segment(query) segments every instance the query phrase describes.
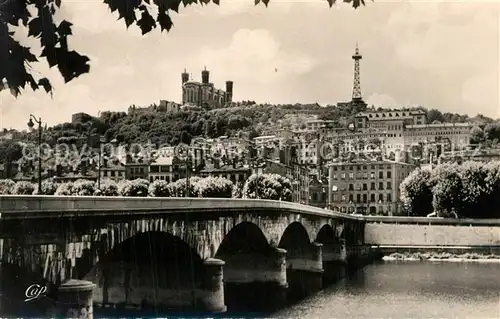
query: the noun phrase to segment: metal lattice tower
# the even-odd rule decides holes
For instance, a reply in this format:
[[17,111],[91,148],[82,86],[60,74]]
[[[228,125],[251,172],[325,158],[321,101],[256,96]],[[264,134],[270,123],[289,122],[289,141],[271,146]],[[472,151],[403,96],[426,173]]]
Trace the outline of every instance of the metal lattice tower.
[[354,61],[354,80],[353,87],[352,100],[355,101],[361,101],[362,99],[361,91],[360,78],[360,71],[359,62],[362,58],[362,56],[359,52],[358,44],[356,44],[356,46],[355,53],[351,56]]

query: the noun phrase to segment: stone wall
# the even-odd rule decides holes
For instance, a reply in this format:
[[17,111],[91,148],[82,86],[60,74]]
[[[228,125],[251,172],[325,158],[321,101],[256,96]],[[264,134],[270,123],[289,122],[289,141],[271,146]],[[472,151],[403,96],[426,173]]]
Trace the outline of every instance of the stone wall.
[[395,224],[385,224],[367,223],[365,226],[365,243],[371,245],[417,246],[500,246],[500,226],[471,226],[439,225]]

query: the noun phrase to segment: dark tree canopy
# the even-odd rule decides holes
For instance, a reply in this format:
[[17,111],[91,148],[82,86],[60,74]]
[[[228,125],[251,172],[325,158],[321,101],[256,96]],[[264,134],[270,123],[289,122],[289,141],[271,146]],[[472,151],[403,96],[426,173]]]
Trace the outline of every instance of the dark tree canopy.
[[[63,0],[0,0],[0,91],[9,88],[12,94],[17,97],[27,85],[35,91],[41,87],[48,93],[52,93],[52,87],[49,79],[42,77],[35,77],[33,73],[32,64],[37,62],[44,57],[51,68],[56,66],[66,83],[81,75],[90,72],[89,57],[68,48],[68,38],[72,33],[72,23],[65,20],[57,24],[54,19],[54,15],[60,8]],[[140,28],[143,35],[158,27],[163,31],[168,31],[174,26],[170,15],[171,11],[178,12],[181,4],[185,7],[192,4],[198,4],[203,5],[212,2],[218,5],[220,0],[102,0],[112,12],[118,12],[119,20],[123,20],[127,28],[133,24]],[[22,46],[15,38],[15,34],[9,26],[17,27],[21,25],[28,28],[28,36],[35,38],[39,41],[43,51],[37,56],[31,52],[31,48]],[[344,2],[351,3],[355,9],[364,4],[364,0],[344,0]],[[270,0],[254,0],[256,6],[261,2],[267,6]],[[326,0],[332,8],[336,0]],[[29,9],[34,9],[35,15],[31,14]],[[155,17],[151,12],[158,12]]]

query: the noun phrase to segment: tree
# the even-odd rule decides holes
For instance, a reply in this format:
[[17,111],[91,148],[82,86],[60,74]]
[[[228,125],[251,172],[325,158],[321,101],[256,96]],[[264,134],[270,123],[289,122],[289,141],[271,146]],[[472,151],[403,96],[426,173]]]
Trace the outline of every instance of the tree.
[[495,123],[490,123],[485,126],[484,131],[485,134],[485,138],[489,140],[494,141],[497,143],[500,141],[500,122],[493,122]]
[[463,211],[463,200],[464,194],[463,189],[463,185],[459,170],[459,166],[455,164],[443,165],[442,169],[438,170],[432,178],[436,183],[433,188],[433,200],[432,202],[434,210],[439,216],[446,217],[452,217],[459,214]]
[[162,180],[155,180],[154,182],[149,185],[149,190],[148,192],[150,197],[170,197],[172,196],[169,185],[170,183],[167,182]]
[[109,179],[104,179],[106,180],[101,180],[100,184],[100,188],[96,189],[96,191],[93,195],[100,196],[118,196],[119,192],[117,183]]
[[433,212],[432,201],[433,197],[431,181],[431,173],[429,170],[417,169],[410,174],[410,175],[406,177],[400,185],[400,198],[406,210],[408,210],[412,216],[425,216]]
[[243,198],[258,199],[267,199],[276,200],[291,201],[292,197],[292,187],[290,181],[286,178],[277,174],[252,174],[247,180],[243,188]]
[[125,196],[144,197],[148,196],[149,186],[149,181],[148,181],[144,179],[137,179],[133,180],[125,180],[120,182],[118,186],[120,196]]
[[[173,197],[184,197],[186,196],[186,192],[187,182],[186,178],[183,178],[178,180],[170,185],[170,191]],[[197,195],[195,189],[195,184],[202,178],[195,176],[194,176],[189,179],[189,193],[188,197],[197,197]]]
[[488,218],[500,218],[500,210],[497,208],[500,207],[500,161],[494,161],[486,164],[487,175],[485,180],[489,194],[487,201],[484,205],[488,208],[484,212],[483,217]]
[[[42,87],[48,92],[53,92],[49,79],[44,77],[36,79],[33,75],[30,64],[38,62],[40,58],[45,58],[51,68],[56,66],[66,82],[90,71],[89,58],[69,48],[68,43],[68,38],[72,33],[72,23],[66,20],[56,24],[54,17],[62,4],[62,0],[5,0],[0,3],[0,20],[5,23],[0,23],[0,82],[5,78],[12,94],[17,96],[28,84],[34,91]],[[141,29],[143,36],[158,27],[163,31],[170,31],[173,26],[171,15],[172,11],[177,13],[182,3],[185,7],[192,4],[208,4],[211,0],[102,0],[112,12],[118,12],[119,19],[123,19],[127,28],[133,24],[137,25]],[[31,48],[23,46],[15,39],[15,33],[9,30],[9,25],[16,27],[20,24],[28,29],[28,36],[38,39],[42,48],[41,54],[37,56],[31,52]],[[352,3],[354,9],[365,4],[365,0],[343,0]],[[331,8],[336,0],[327,0]],[[31,16],[30,9],[36,10],[36,16]],[[262,0],[266,7],[270,0]],[[219,5],[219,0],[212,0],[215,4]],[[255,5],[260,4],[260,0],[255,0]],[[154,18],[152,12],[158,12]],[[0,90],[5,88],[0,83]]]
[[0,195],[7,195],[11,194],[11,192],[15,184],[15,182],[9,179],[1,179],[0,182]]
[[43,191],[39,192],[38,187],[38,185],[35,186],[35,189],[33,193],[35,195],[54,195],[57,190],[58,186],[58,185],[51,180],[43,180],[42,183],[42,190]]
[[32,195],[35,189],[35,187],[33,183],[25,181],[19,181],[18,183],[17,181],[12,189],[12,194],[19,195]]
[[435,121],[443,122],[444,120],[443,114],[438,110],[434,109],[432,109],[427,111],[427,121],[428,123],[432,123]]
[[96,190],[96,186],[95,182],[87,180],[78,180],[73,183],[73,184],[71,192],[72,195],[81,196],[92,196],[95,194]]
[[486,167],[481,163],[469,161],[458,167],[463,187],[462,194],[463,194],[462,201],[462,210],[458,213],[462,216],[467,217],[480,217],[487,214],[492,209],[487,206],[492,189],[488,183],[487,179],[488,175],[488,167]]
[[478,126],[474,126],[471,130],[471,135],[470,140],[471,144],[478,144],[484,142],[484,134],[483,130],[479,127]]
[[69,196],[73,194],[72,191],[73,184],[71,183],[63,183],[59,185],[55,193],[55,195],[62,196]]
[[194,188],[195,192],[198,197],[211,198],[232,198],[233,184],[229,179],[218,177],[207,177],[199,180],[194,184]]

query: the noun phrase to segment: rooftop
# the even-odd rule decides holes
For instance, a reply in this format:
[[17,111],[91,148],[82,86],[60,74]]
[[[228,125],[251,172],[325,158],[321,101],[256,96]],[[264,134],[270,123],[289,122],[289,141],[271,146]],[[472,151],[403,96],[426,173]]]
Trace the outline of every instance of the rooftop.
[[424,115],[427,113],[426,112],[419,110],[412,110],[414,111],[406,110],[402,110],[400,111],[396,111],[382,112],[378,111],[370,112],[361,112],[356,115],[356,117],[367,117],[372,120],[375,119],[383,119],[400,118],[408,117],[411,118],[416,115]]

